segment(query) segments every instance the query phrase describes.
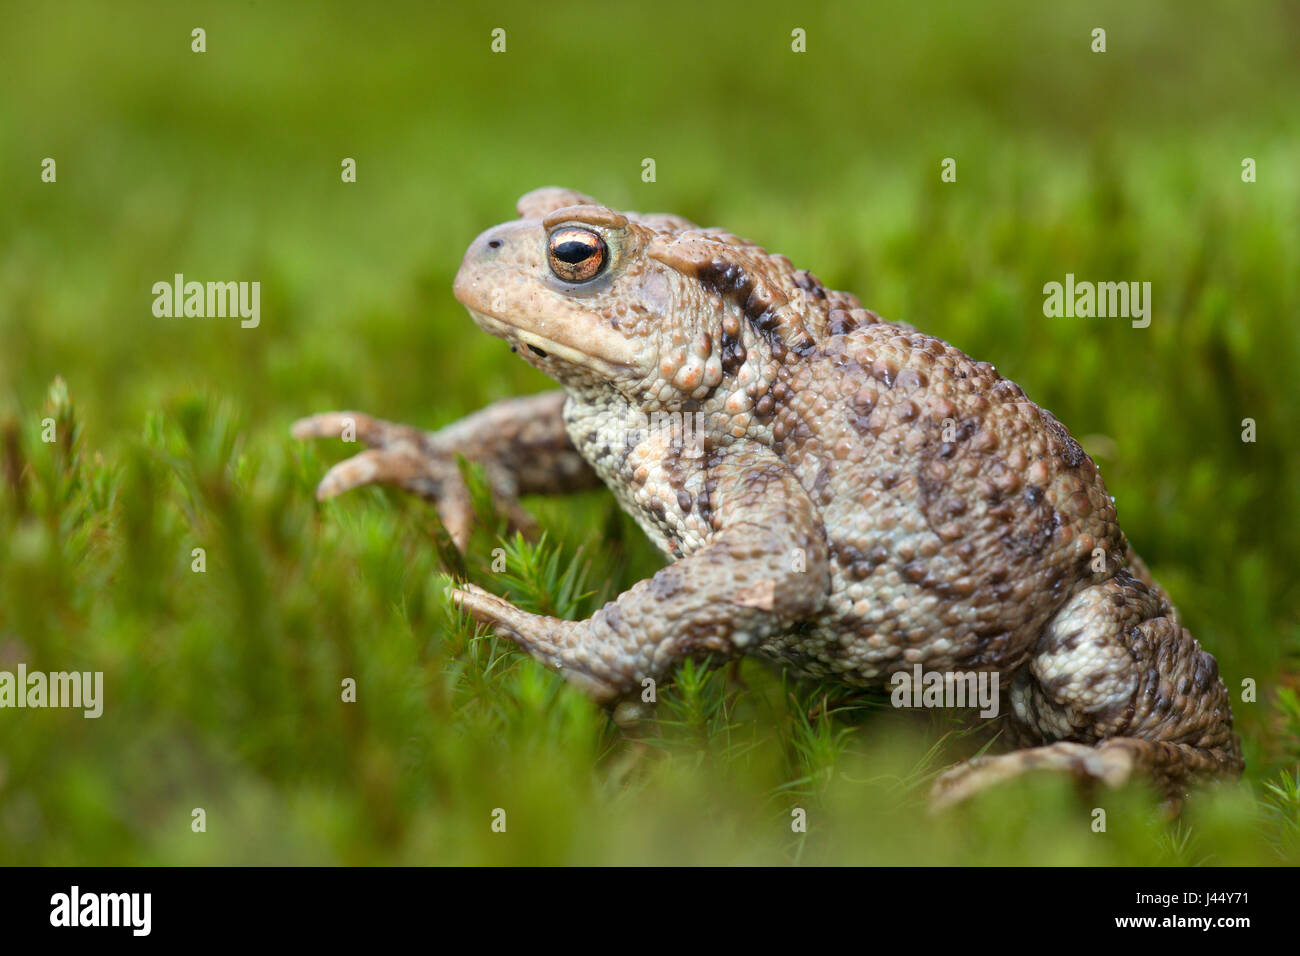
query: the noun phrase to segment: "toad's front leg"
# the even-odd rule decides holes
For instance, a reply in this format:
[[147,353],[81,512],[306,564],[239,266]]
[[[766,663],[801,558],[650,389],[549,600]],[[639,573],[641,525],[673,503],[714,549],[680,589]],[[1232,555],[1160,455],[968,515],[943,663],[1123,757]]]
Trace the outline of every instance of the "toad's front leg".
[[748,447],[725,456],[709,473],[714,532],[704,546],[631,588],[584,621],[570,621],[527,613],[475,586],[452,591],[453,600],[480,622],[488,624],[606,704],[641,688],[645,678],[659,679],[688,655],[738,655],[820,610],[830,585],[826,541],[815,507],[793,475],[767,450]]
[[459,549],[466,549],[474,515],[470,495],[457,464],[458,455],[484,466],[493,496],[513,527],[528,530],[533,521],[516,500],[523,494],[560,494],[598,486],[599,478],[570,442],[563,420],[564,392],[556,391],[499,401],[434,433],[352,411],[320,414],[294,422],[292,434],[299,439],[327,437],[359,441],[368,448],[333,466],[320,482],[316,494],[322,500],[368,484],[390,484],[435,502],[443,522]]

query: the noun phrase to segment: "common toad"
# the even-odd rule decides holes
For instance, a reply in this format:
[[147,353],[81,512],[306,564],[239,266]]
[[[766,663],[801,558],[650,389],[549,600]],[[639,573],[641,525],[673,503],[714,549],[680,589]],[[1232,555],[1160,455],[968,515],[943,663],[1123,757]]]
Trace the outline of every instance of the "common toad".
[[347,418],[370,448],[332,468],[319,485],[322,498],[374,481],[392,484],[434,500],[453,538],[463,547],[470,531],[471,503],[455,463],[457,453],[484,465],[493,491],[517,526],[530,523],[517,496],[606,485],[672,562],[581,622],[532,615],[472,584],[454,590],[456,604],[606,703],[632,695],[687,656],[760,654],[796,672],[879,690],[899,671],[998,673],[1007,687],[1013,737],[1027,749],[968,761],[938,778],[933,795],[939,805],[955,802],[1000,779],[1044,766],[1115,784],[1142,770],[1173,800],[1193,778],[1237,775],[1243,767],[1226,690],[1214,660],[1183,627],[1175,608],[1128,545],[1095,464],[1057,419],[989,365],[909,326],[883,320],[850,294],[828,289],[811,273],[736,236],[671,215],[619,213],[573,191],[546,187],[523,196],[514,221],[486,230],[468,248],[453,289],[477,324],[562,385],[561,391],[499,402],[433,434],[344,411],[297,422],[296,436],[338,436]]

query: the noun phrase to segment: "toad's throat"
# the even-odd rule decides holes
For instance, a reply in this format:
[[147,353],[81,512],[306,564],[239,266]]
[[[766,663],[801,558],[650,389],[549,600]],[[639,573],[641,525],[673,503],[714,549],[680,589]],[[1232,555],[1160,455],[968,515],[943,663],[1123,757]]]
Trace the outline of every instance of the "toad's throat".
[[492,335],[527,347],[531,353],[541,359],[554,358],[568,365],[596,369],[609,374],[626,373],[632,369],[631,361],[616,360],[557,340],[499,317],[474,309],[469,309],[471,316],[480,328]]

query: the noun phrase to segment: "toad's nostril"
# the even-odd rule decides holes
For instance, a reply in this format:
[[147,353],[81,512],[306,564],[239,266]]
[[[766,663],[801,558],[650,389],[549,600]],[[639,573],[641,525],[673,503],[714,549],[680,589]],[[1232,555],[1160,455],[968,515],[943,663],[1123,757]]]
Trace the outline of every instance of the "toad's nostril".
[[497,249],[501,247],[502,241],[498,239],[493,239],[488,242],[488,247],[492,249]]

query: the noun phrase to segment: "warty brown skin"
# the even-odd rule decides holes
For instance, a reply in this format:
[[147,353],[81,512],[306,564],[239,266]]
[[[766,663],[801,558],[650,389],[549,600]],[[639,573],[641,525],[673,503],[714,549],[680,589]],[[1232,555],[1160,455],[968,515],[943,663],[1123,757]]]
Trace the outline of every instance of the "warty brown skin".
[[759,654],[800,673],[879,690],[900,670],[997,672],[1008,694],[1016,736],[1029,748],[968,762],[941,776],[933,792],[938,805],[956,802],[997,780],[1043,766],[1116,784],[1141,769],[1173,800],[1194,778],[1237,775],[1243,767],[1218,666],[1181,625],[1177,612],[1127,544],[1096,466],[1060,423],[996,370],[925,333],[880,319],[850,294],[827,289],[811,274],[743,239],[672,216],[619,213],[571,191],[547,187],[520,199],[518,220],[489,229],[470,244],[454,292],[480,326],[564,386],[562,391],[498,403],[434,434],[344,411],[297,422],[295,436],[338,436],[347,417],[370,449],[334,467],[320,484],[320,498],[374,481],[394,484],[436,501],[452,537],[463,547],[471,529],[469,499],[454,463],[457,453],[481,463],[514,525],[528,526],[518,494],[567,492],[603,482],[673,562],[582,622],[531,615],[471,584],[452,592],[457,604],[606,703],[636,693],[687,656]]

